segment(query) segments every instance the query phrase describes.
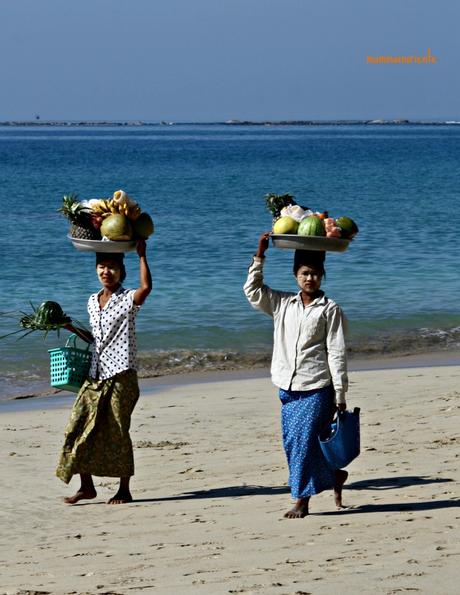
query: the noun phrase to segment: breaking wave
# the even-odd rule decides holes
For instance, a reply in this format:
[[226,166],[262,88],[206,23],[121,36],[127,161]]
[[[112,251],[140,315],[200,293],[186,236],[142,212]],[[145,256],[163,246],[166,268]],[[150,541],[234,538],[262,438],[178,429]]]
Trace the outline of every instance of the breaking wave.
[[[142,379],[172,375],[183,375],[191,373],[260,369],[269,368],[271,359],[271,343],[267,342],[267,346],[247,351],[235,349],[180,349],[139,351],[139,375]],[[445,352],[460,350],[460,326],[448,329],[434,329],[424,328],[386,332],[381,331],[359,336],[352,337],[348,344],[348,354],[350,360],[362,358],[376,359],[382,356],[412,355]],[[15,395],[35,396],[39,394],[50,393],[48,361],[33,362],[29,369],[10,370],[0,376],[0,400],[8,399]]]
[[[203,372],[225,370],[239,370],[257,368],[263,368],[269,366],[271,358],[271,344],[265,348],[246,352],[235,350],[186,350],[142,351],[139,355],[139,376],[144,377],[151,377],[175,374],[183,374],[193,372]],[[355,337],[349,342],[348,351],[349,358],[407,355],[460,349],[460,326],[449,329],[431,329],[425,328],[387,333],[381,332],[367,336]]]

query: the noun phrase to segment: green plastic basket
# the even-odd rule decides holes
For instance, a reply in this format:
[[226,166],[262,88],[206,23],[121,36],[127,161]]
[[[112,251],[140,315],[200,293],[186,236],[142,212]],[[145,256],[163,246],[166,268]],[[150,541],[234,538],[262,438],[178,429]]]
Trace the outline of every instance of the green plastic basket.
[[73,333],[68,339],[65,346],[48,350],[50,357],[50,383],[53,387],[74,392],[78,392],[88,375],[91,361],[91,353],[89,350],[89,344],[85,350],[76,347],[76,342],[77,336]]

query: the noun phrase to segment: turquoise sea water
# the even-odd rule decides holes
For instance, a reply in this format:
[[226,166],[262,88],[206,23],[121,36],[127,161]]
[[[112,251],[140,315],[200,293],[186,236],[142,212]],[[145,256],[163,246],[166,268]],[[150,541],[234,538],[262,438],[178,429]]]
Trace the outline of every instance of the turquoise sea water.
[[[155,219],[156,232],[148,244],[155,289],[138,318],[138,334],[143,373],[154,374],[175,370],[226,368],[234,365],[251,366],[266,358],[271,346],[271,320],[250,308],[241,290],[260,233],[272,225],[262,197],[269,192],[294,194],[298,202],[315,210],[328,210],[332,216],[348,215],[357,221],[361,232],[346,253],[328,255],[325,292],[342,305],[351,323],[350,350],[356,353],[410,352],[459,346],[460,340],[458,257],[460,174],[460,126],[361,126],[263,127],[176,125],[116,128],[0,128],[0,207],[1,311],[30,310],[29,301],[37,305],[48,299],[60,302],[66,312],[85,322],[87,296],[98,288],[92,255],[76,252],[66,238],[68,225],[56,211],[65,192],[77,191],[81,198],[105,197],[122,187]],[[13,337],[0,341],[0,394],[11,394],[47,377],[48,349],[64,342],[53,334],[45,341],[37,334],[18,341]],[[267,254],[266,281],[274,288],[294,290],[290,251],[271,248]],[[126,286],[137,286],[137,255],[128,254]],[[15,328],[13,320],[0,318],[0,335]]]

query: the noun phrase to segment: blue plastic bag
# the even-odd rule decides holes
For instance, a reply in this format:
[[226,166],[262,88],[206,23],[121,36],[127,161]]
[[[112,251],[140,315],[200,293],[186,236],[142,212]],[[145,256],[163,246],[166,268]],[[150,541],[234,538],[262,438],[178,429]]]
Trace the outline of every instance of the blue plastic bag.
[[340,469],[345,467],[353,461],[360,453],[360,409],[355,407],[353,411],[339,411],[336,418],[318,437],[321,449],[329,465],[334,469]]

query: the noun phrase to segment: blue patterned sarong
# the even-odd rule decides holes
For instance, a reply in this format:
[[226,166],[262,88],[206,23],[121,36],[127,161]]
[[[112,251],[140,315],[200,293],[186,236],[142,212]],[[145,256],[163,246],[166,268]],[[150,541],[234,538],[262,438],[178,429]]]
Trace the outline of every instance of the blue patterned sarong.
[[311,496],[334,487],[335,473],[333,469],[329,467],[319,445],[318,435],[325,426],[332,421],[335,409],[333,387],[329,387],[308,391],[279,390],[279,396],[282,403],[281,417],[283,444],[287,458],[289,469],[289,481],[292,497],[296,499]]

